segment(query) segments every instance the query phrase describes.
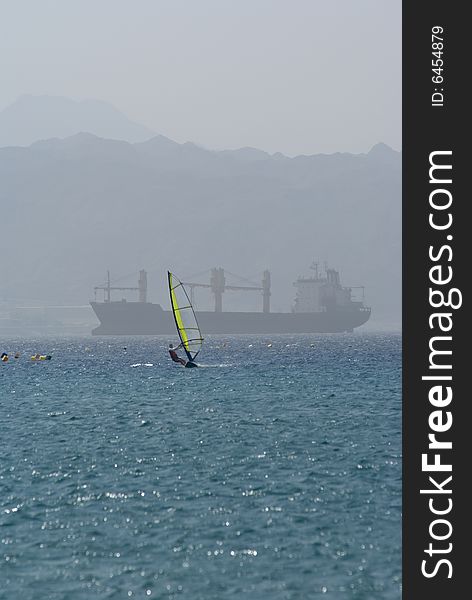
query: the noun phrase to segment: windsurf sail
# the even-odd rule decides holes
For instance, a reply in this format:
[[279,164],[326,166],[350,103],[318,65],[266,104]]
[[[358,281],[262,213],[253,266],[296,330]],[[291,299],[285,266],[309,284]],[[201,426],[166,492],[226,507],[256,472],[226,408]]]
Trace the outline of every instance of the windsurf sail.
[[193,362],[201,349],[203,340],[191,302],[187,293],[183,285],[177,277],[168,271],[168,280],[170,299],[173,314],[179,336],[183,347],[189,360]]

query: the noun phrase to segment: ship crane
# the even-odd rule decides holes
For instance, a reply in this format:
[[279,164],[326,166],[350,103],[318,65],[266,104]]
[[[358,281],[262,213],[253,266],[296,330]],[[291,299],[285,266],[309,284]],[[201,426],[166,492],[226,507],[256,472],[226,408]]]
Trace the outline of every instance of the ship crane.
[[104,290],[104,302],[109,303],[111,302],[111,291],[137,291],[139,294],[139,302],[147,302],[147,274],[145,270],[141,270],[139,274],[138,287],[111,286],[110,276],[110,272],[108,269],[107,274],[107,281],[106,285],[94,287],[95,300],[96,300],[97,290]]
[[194,288],[198,287],[203,288],[210,289],[215,297],[215,312],[222,312],[222,295],[226,290],[235,291],[262,291],[263,301],[263,313],[270,313],[270,291],[271,279],[269,270],[264,271],[263,278],[261,286],[250,286],[226,285],[226,280],[223,268],[213,268],[211,272],[210,284],[184,282],[182,283],[190,289],[191,300],[192,304],[194,300]]

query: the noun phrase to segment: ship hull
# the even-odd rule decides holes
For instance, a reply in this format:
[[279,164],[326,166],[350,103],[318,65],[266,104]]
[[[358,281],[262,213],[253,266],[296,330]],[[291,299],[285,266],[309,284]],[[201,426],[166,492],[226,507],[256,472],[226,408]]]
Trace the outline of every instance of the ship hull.
[[[197,310],[196,315],[201,329],[204,334],[282,334],[309,333],[334,333],[351,331],[365,323],[370,318],[370,308],[352,308],[327,310],[323,312],[301,313],[214,312]],[[151,303],[125,302],[97,303],[91,302],[92,307],[100,322],[99,326],[92,331],[92,335],[175,335],[175,325],[171,311],[164,311],[160,305]]]

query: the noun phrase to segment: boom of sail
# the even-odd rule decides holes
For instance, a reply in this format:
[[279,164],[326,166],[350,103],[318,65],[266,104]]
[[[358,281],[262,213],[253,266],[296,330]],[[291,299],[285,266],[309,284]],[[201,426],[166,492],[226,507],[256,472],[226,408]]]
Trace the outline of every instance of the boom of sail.
[[183,285],[175,275],[168,271],[168,282],[171,306],[178,334],[189,361],[193,362],[201,349],[203,340],[193,308],[188,295]]

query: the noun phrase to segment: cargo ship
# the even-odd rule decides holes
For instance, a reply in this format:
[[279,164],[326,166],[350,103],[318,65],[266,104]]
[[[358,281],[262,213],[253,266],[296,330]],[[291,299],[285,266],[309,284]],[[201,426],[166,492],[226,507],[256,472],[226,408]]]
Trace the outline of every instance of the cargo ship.
[[[295,280],[296,295],[291,312],[270,312],[271,288],[271,275],[269,271],[264,271],[261,285],[241,286],[227,284],[224,270],[220,268],[211,269],[210,283],[183,282],[193,301],[194,289],[200,287],[209,289],[214,297],[214,310],[195,312],[203,334],[285,334],[308,333],[334,333],[349,332],[367,322],[371,313],[371,308],[365,305],[363,287],[355,288],[341,286],[338,270],[327,268],[321,273],[316,262],[312,264],[313,275]],[[93,335],[146,335],[175,334],[175,325],[171,311],[163,309],[161,305],[147,301],[147,272],[141,269],[137,287],[112,287],[109,271],[105,285],[95,287],[95,300],[90,303],[101,324],[91,331]],[[223,311],[223,293],[232,290],[252,290],[262,293],[262,312]],[[122,290],[138,292],[138,301],[112,300],[112,292]],[[353,299],[353,289],[362,289],[362,299]],[[104,295],[103,301],[97,301],[97,294],[102,290]]]

